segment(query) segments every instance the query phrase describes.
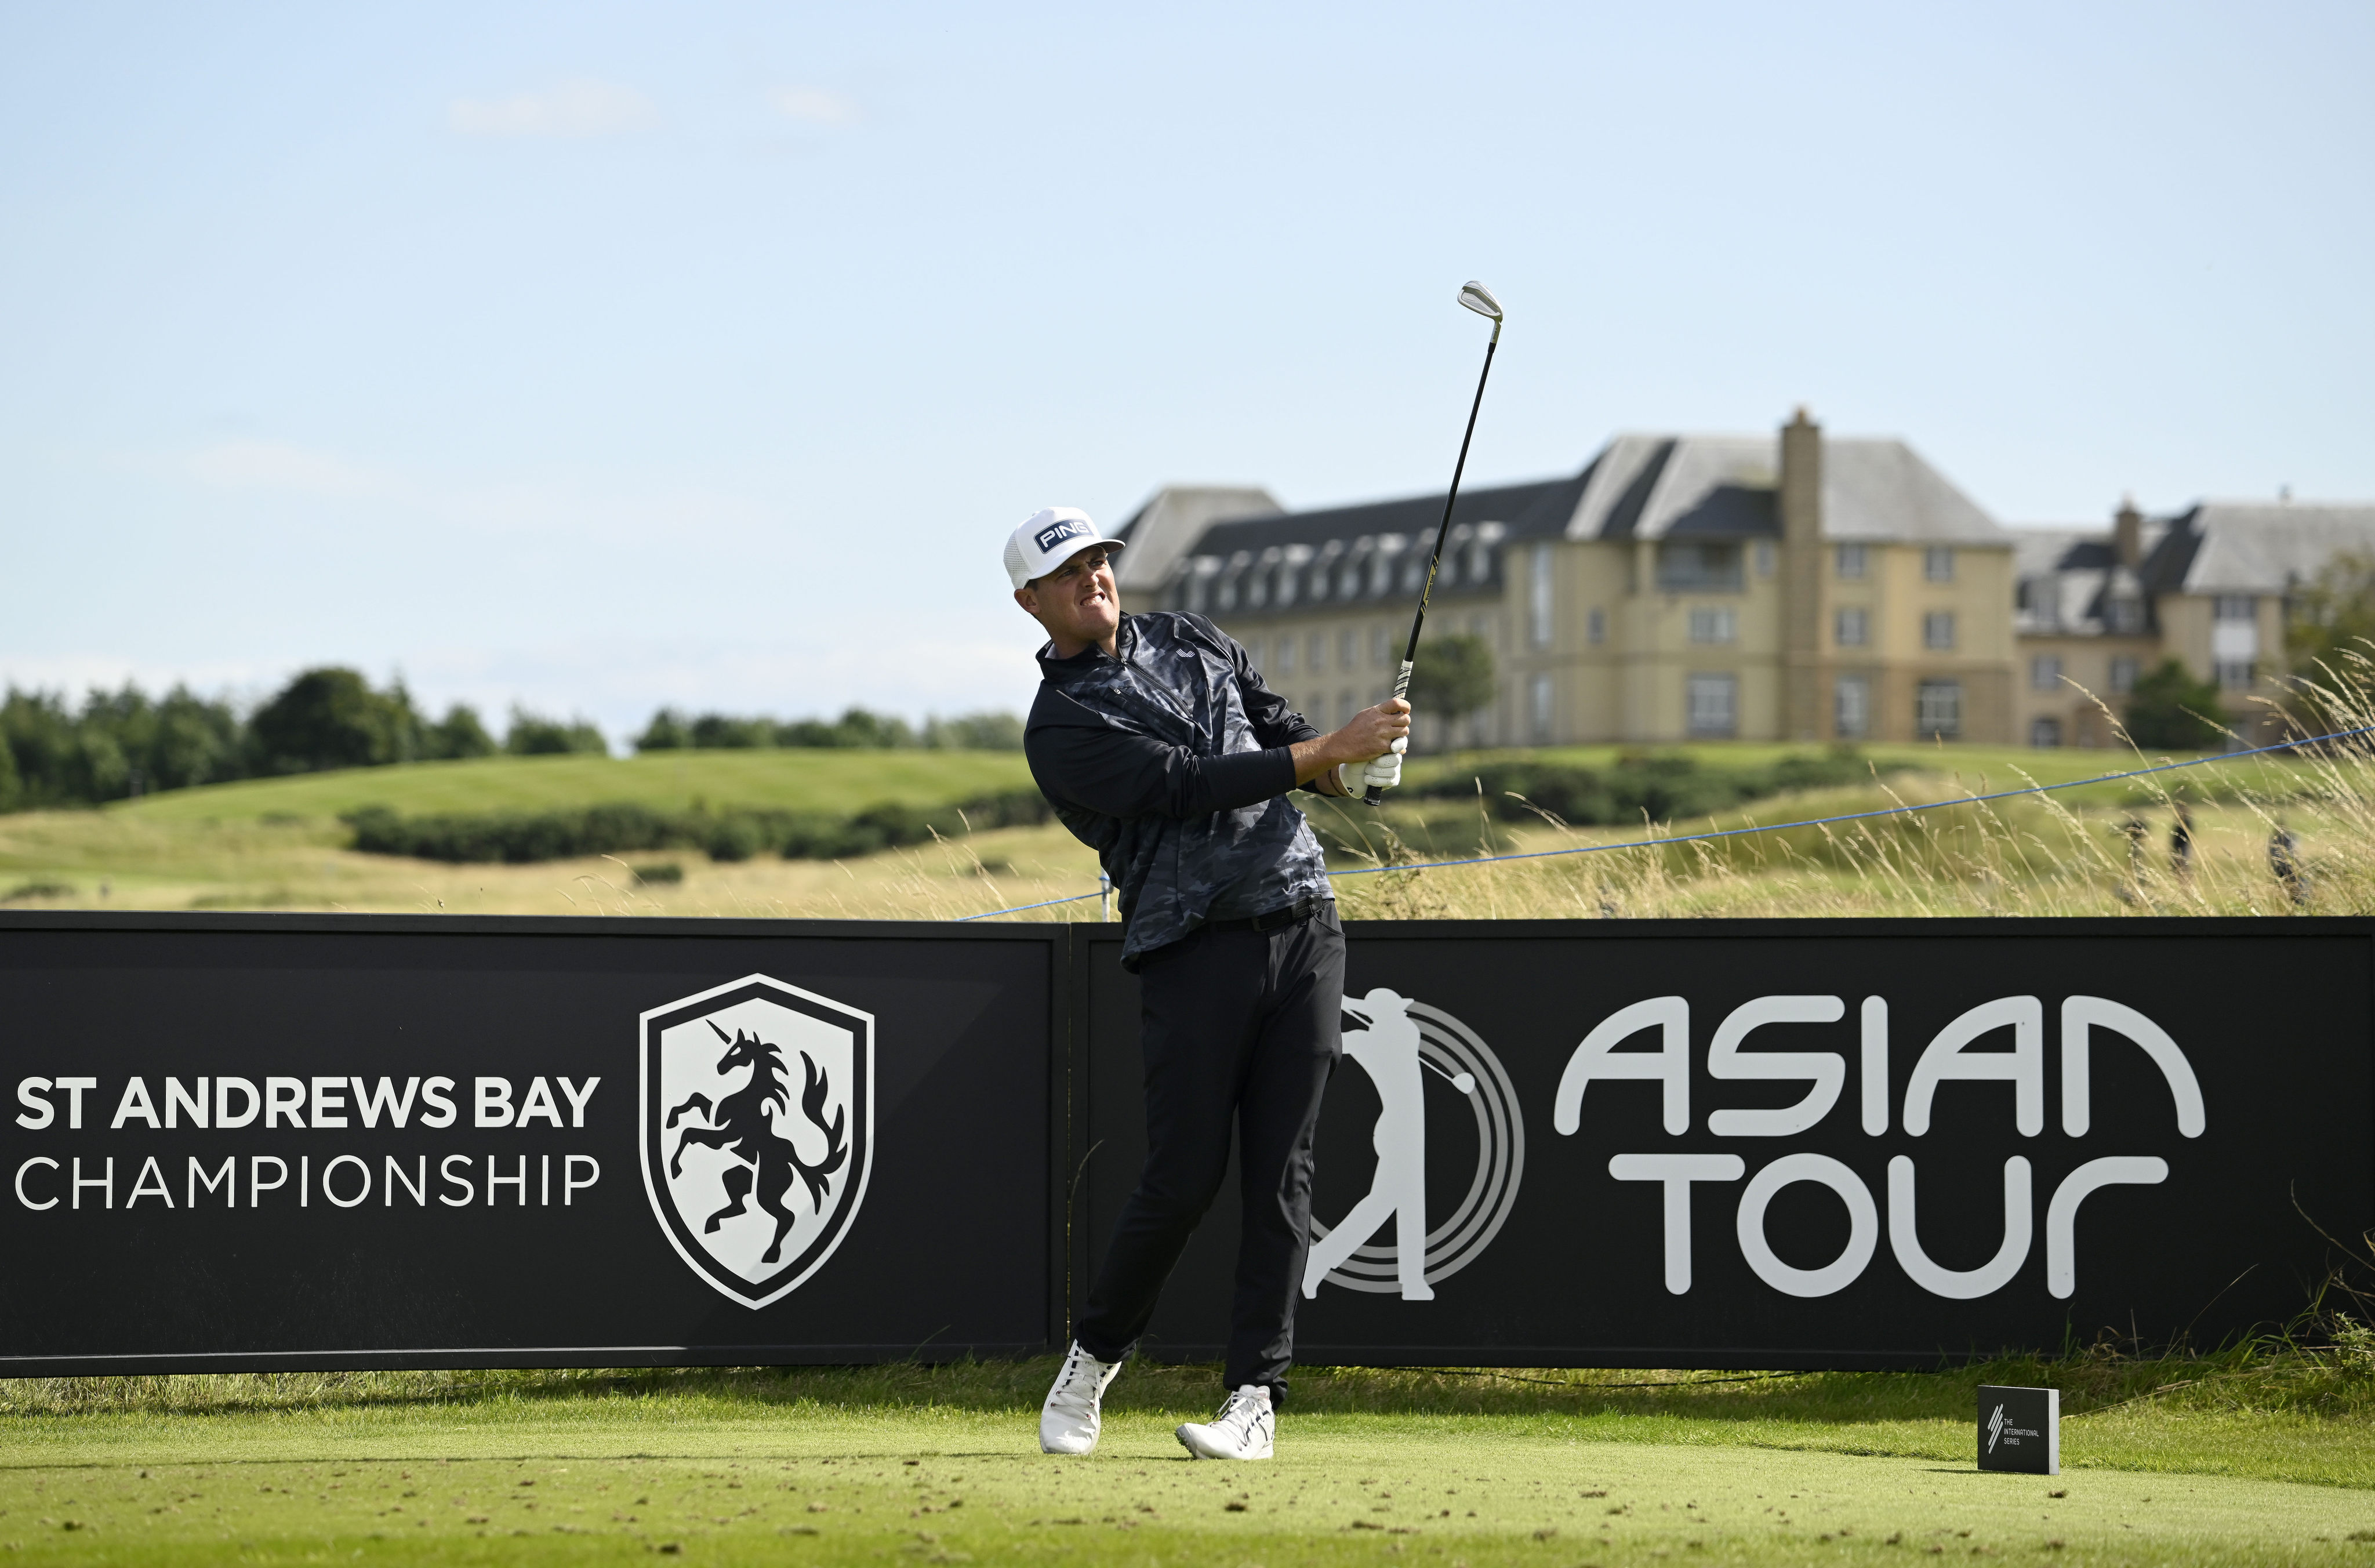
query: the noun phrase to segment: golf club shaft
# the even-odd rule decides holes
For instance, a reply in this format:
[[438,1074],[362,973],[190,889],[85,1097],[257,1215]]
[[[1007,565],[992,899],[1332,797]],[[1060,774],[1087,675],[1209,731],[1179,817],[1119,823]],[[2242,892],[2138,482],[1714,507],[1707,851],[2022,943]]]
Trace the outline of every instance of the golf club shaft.
[[[1405,654],[1396,677],[1393,696],[1397,699],[1406,698],[1412,678],[1426,608],[1456,505],[1458,492],[1502,325],[1495,320],[1465,430],[1443,516],[1429,560]],[[1373,785],[1365,793],[1365,803],[1374,808],[1382,802],[1383,791]]]

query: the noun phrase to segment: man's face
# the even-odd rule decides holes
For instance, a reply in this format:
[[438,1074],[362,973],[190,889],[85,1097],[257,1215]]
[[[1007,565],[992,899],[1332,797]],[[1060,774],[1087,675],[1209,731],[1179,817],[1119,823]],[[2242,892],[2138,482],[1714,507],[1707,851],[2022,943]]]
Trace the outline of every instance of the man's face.
[[1039,621],[1059,647],[1076,648],[1103,644],[1116,634],[1120,616],[1117,592],[1105,545],[1098,544],[1082,549],[1057,568],[1015,591],[1015,601]]

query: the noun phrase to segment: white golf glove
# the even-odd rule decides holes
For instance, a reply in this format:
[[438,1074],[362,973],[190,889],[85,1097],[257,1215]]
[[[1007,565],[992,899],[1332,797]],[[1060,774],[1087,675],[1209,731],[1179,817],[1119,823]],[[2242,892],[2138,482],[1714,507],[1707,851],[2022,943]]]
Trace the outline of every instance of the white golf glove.
[[1386,789],[1397,786],[1400,783],[1402,754],[1399,750],[1388,752],[1367,762],[1341,764],[1338,771],[1340,784],[1348,796],[1362,797],[1369,788]]

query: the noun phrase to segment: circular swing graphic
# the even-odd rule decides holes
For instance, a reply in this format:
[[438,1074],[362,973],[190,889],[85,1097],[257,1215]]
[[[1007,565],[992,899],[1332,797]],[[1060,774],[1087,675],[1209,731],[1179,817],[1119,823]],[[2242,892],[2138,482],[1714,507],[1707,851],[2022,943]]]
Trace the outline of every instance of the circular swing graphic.
[[[1469,1102],[1477,1126],[1478,1163],[1464,1196],[1448,1217],[1426,1230],[1423,1278],[1429,1287],[1464,1268],[1488,1247],[1510,1213],[1524,1170],[1524,1131],[1514,1089],[1499,1060],[1472,1030],[1438,1008],[1403,999],[1388,990],[1374,990],[1365,997],[1346,996],[1345,1010],[1370,1027],[1347,1033],[1347,1054],[1369,1071],[1387,1108],[1377,1132],[1379,1169],[1377,1185],[1353,1212],[1382,1201],[1390,1185],[1424,1197],[1425,1161],[1423,1112],[1414,1123],[1406,1119],[1427,1074],[1442,1078]],[[1321,1273],[1324,1281],[1361,1292],[1414,1296],[1401,1271],[1399,1245],[1365,1239]],[[1314,1217],[1310,1226],[1315,1247],[1324,1256],[1339,1249],[1319,1248],[1334,1228]]]

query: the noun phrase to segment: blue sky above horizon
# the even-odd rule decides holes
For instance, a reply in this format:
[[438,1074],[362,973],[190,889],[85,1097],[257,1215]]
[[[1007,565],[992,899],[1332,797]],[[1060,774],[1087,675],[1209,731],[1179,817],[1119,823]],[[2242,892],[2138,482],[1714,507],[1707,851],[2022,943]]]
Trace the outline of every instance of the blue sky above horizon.
[[1900,434],[2004,522],[2102,520],[2124,491],[2165,511],[2206,495],[2375,499],[2374,94],[2375,11],[2359,5],[1531,6],[1477,24],[1409,6],[1196,8],[538,5],[49,6],[0,4],[0,533],[9,571],[0,681],[74,688],[128,677],[255,695],[313,662],[402,675],[423,700],[589,714],[620,737],[662,703],[794,715],[863,704],[916,716],[1028,702],[1032,629],[1004,599],[1002,535],[1040,504],[1076,504],[1114,524],[1164,481],[1258,482],[1298,507],[1429,490],[1445,481],[1483,337],[1450,296],[1471,275],[1498,289],[1512,315],[1471,467],[1480,483],[1573,472],[1616,430],[1768,430],[1802,402],[1837,434]]

